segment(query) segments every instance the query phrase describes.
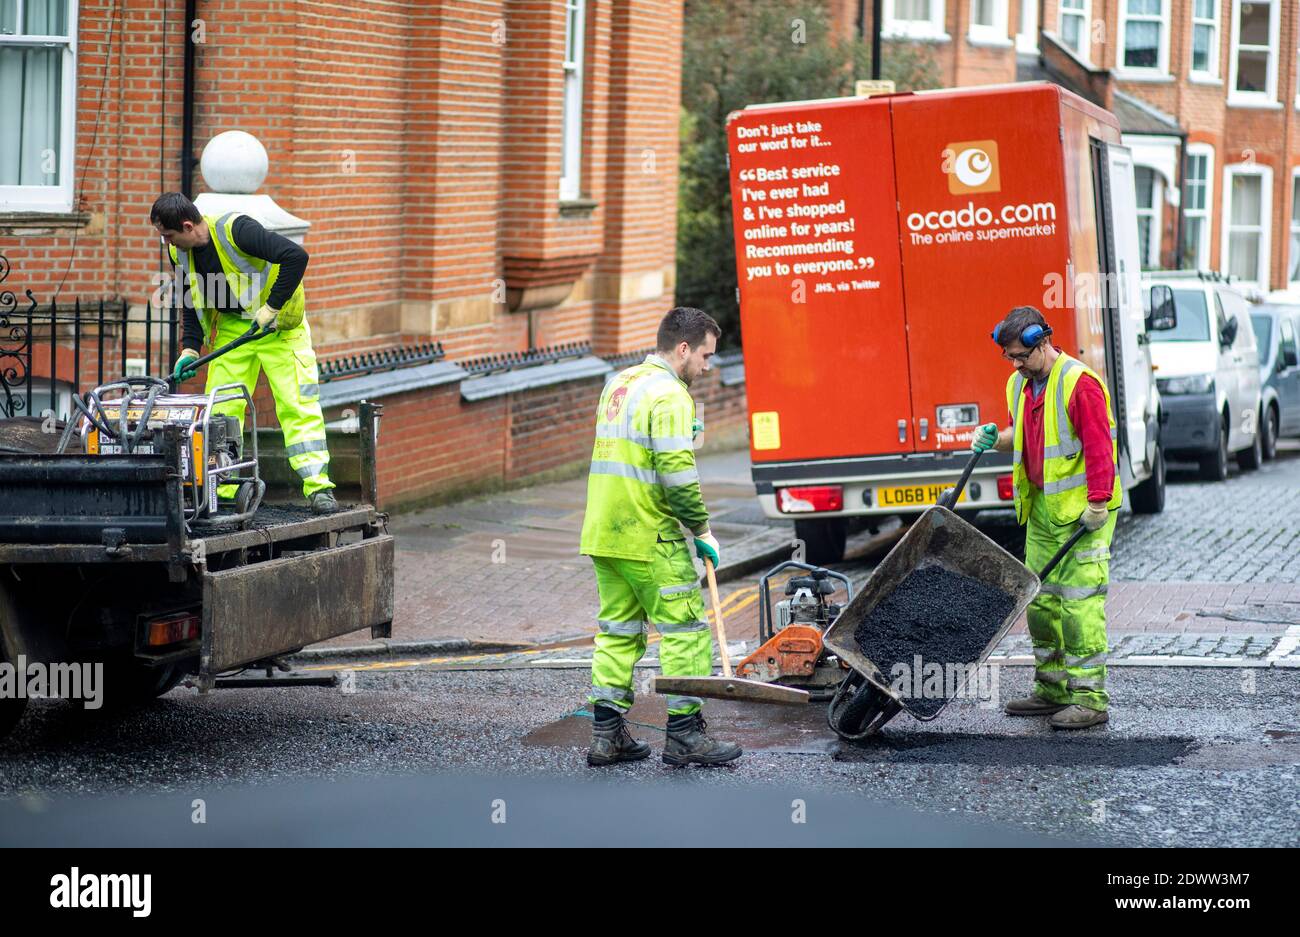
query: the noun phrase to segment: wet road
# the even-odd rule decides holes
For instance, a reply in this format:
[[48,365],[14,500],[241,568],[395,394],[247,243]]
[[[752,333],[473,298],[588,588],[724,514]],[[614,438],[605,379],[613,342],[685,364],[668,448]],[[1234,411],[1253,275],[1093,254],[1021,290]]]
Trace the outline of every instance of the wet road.
[[[486,824],[496,782],[509,785],[525,815],[560,784],[596,779],[666,790],[667,801],[639,800],[647,811],[701,809],[719,788],[737,792],[733,811],[706,810],[719,836],[771,825],[771,841],[785,841],[793,798],[831,798],[836,810],[914,810],[937,830],[992,843],[1002,834],[1128,845],[1300,846],[1300,670],[1127,667],[1112,672],[1115,705],[1108,730],[1055,735],[1041,720],[1013,720],[971,701],[956,701],[930,724],[899,716],[879,743],[861,748],[844,748],[824,726],[822,707],[738,710],[712,703],[712,728],[745,744],[747,755],[732,769],[670,769],[652,760],[595,771],[584,764],[588,721],[569,714],[581,706],[588,674],[581,669],[438,672],[423,670],[357,672],[355,694],[320,688],[218,691],[206,697],[180,688],[152,705],[119,714],[83,711],[61,702],[35,702],[16,734],[0,743],[0,846],[47,836],[52,841],[147,841],[139,823],[114,827],[114,818],[143,811],[163,824],[148,834],[174,843],[195,842],[190,816],[193,802],[280,804],[293,841],[321,842],[302,830],[356,830],[354,842],[409,842],[402,816],[433,837],[440,828],[474,837],[464,826],[465,798],[481,800]],[[393,797],[408,796],[421,777],[439,791],[461,779],[455,793],[422,801],[394,800],[387,821],[359,822],[375,810],[358,799],[406,783]],[[1002,667],[1003,695],[1018,694],[1030,677],[1027,667]],[[637,720],[662,726],[662,704],[652,698],[638,705]],[[754,795],[781,790],[780,811],[752,805]],[[217,813],[209,819],[213,837],[238,835]],[[637,727],[637,733],[659,750],[661,730]],[[860,842],[872,842],[872,824],[862,820]],[[85,795],[132,796],[102,803]],[[321,781],[340,783],[332,797]]]

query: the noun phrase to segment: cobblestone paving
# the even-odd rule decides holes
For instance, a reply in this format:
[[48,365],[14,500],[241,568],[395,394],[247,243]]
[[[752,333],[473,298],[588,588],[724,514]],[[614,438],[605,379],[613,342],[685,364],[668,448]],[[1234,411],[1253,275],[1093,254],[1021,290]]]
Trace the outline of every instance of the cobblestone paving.
[[1300,445],[1284,441],[1276,459],[1255,472],[1234,472],[1226,482],[1215,483],[1196,480],[1192,472],[1170,470],[1166,509],[1159,515],[1133,516],[1120,526],[1111,566],[1112,580],[1260,583],[1300,583]]

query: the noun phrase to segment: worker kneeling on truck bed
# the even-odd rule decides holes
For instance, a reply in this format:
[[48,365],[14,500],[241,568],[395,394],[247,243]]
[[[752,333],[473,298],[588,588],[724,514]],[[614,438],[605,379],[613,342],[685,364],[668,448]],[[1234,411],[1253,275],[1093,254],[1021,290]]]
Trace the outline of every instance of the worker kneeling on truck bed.
[[[168,246],[172,262],[190,287],[182,321],[182,348],[172,374],[178,385],[197,373],[188,364],[198,358],[206,327],[209,350],[231,342],[249,330],[250,321],[277,333],[245,344],[212,361],[207,367],[205,393],[220,385],[243,384],[252,393],[263,369],[273,396],[290,466],[302,480],[302,490],[314,513],[323,514],[338,510],[328,473],[329,458],[324,421],[318,397],[318,369],[305,312],[305,294],[301,283],[309,258],[302,246],[265,228],[251,217],[234,211],[219,217],[203,215],[184,194],[171,192],[157,198],[149,219]],[[214,412],[238,417],[242,429],[245,403],[242,399],[219,404]],[[220,485],[217,496],[233,500],[238,486]]]
[[1005,388],[1012,425],[999,433],[995,423],[978,428],[971,448],[978,453],[990,448],[1014,452],[1014,497],[1018,522],[1026,525],[1026,566],[1040,570],[1082,523],[1088,530],[1047,580],[1027,610],[1028,626],[1035,654],[1035,680],[1031,696],[1009,701],[1004,710],[1014,716],[1049,715],[1052,728],[1079,729],[1107,723],[1105,596],[1108,588],[1110,547],[1123,491],[1117,469],[1116,424],[1106,383],[1082,362],[1060,351],[1049,340],[1052,330],[1039,310],[1026,305],[1012,309],[992,334],[1015,369]]
[[[657,352],[609,380],[600,398],[580,550],[593,559],[600,601],[589,701],[595,708],[589,766],[645,759],[650,747],[630,736],[623,718],[634,702],[633,671],[647,647],[647,621],[661,633],[660,662],[664,676],[708,676],[712,670],[713,645],[698,580],[682,527],[692,532],[697,555],[717,565],[720,546],[711,534],[695,461],[692,439],[699,428],[688,387],[708,366],[721,331],[716,322],[701,310],[681,306],[670,311],[658,327]],[[668,726],[663,762],[673,765],[714,765],[733,761],[742,754],[740,747],[708,737],[698,697],[667,696]]]

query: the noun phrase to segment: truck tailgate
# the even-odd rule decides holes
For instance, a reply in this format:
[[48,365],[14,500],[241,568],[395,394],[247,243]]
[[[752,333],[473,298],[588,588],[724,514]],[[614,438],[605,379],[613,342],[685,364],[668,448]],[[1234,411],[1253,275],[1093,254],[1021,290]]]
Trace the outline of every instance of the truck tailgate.
[[213,674],[302,648],[313,643],[392,621],[394,597],[394,540],[391,535],[382,534],[354,543],[216,572],[203,573],[203,622],[201,672]]

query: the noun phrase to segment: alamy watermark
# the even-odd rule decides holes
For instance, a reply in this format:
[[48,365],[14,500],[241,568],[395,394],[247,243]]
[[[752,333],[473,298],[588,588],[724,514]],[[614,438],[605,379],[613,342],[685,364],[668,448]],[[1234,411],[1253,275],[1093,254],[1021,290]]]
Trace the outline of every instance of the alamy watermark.
[[85,710],[99,710],[103,704],[103,663],[45,663],[27,662],[25,655],[18,655],[15,663],[0,662],[0,699],[52,698],[82,700]]
[[905,699],[974,699],[981,708],[996,708],[999,704],[999,666],[978,662],[964,663],[924,661],[921,655],[915,654],[911,663],[897,662],[890,669],[890,689]]

